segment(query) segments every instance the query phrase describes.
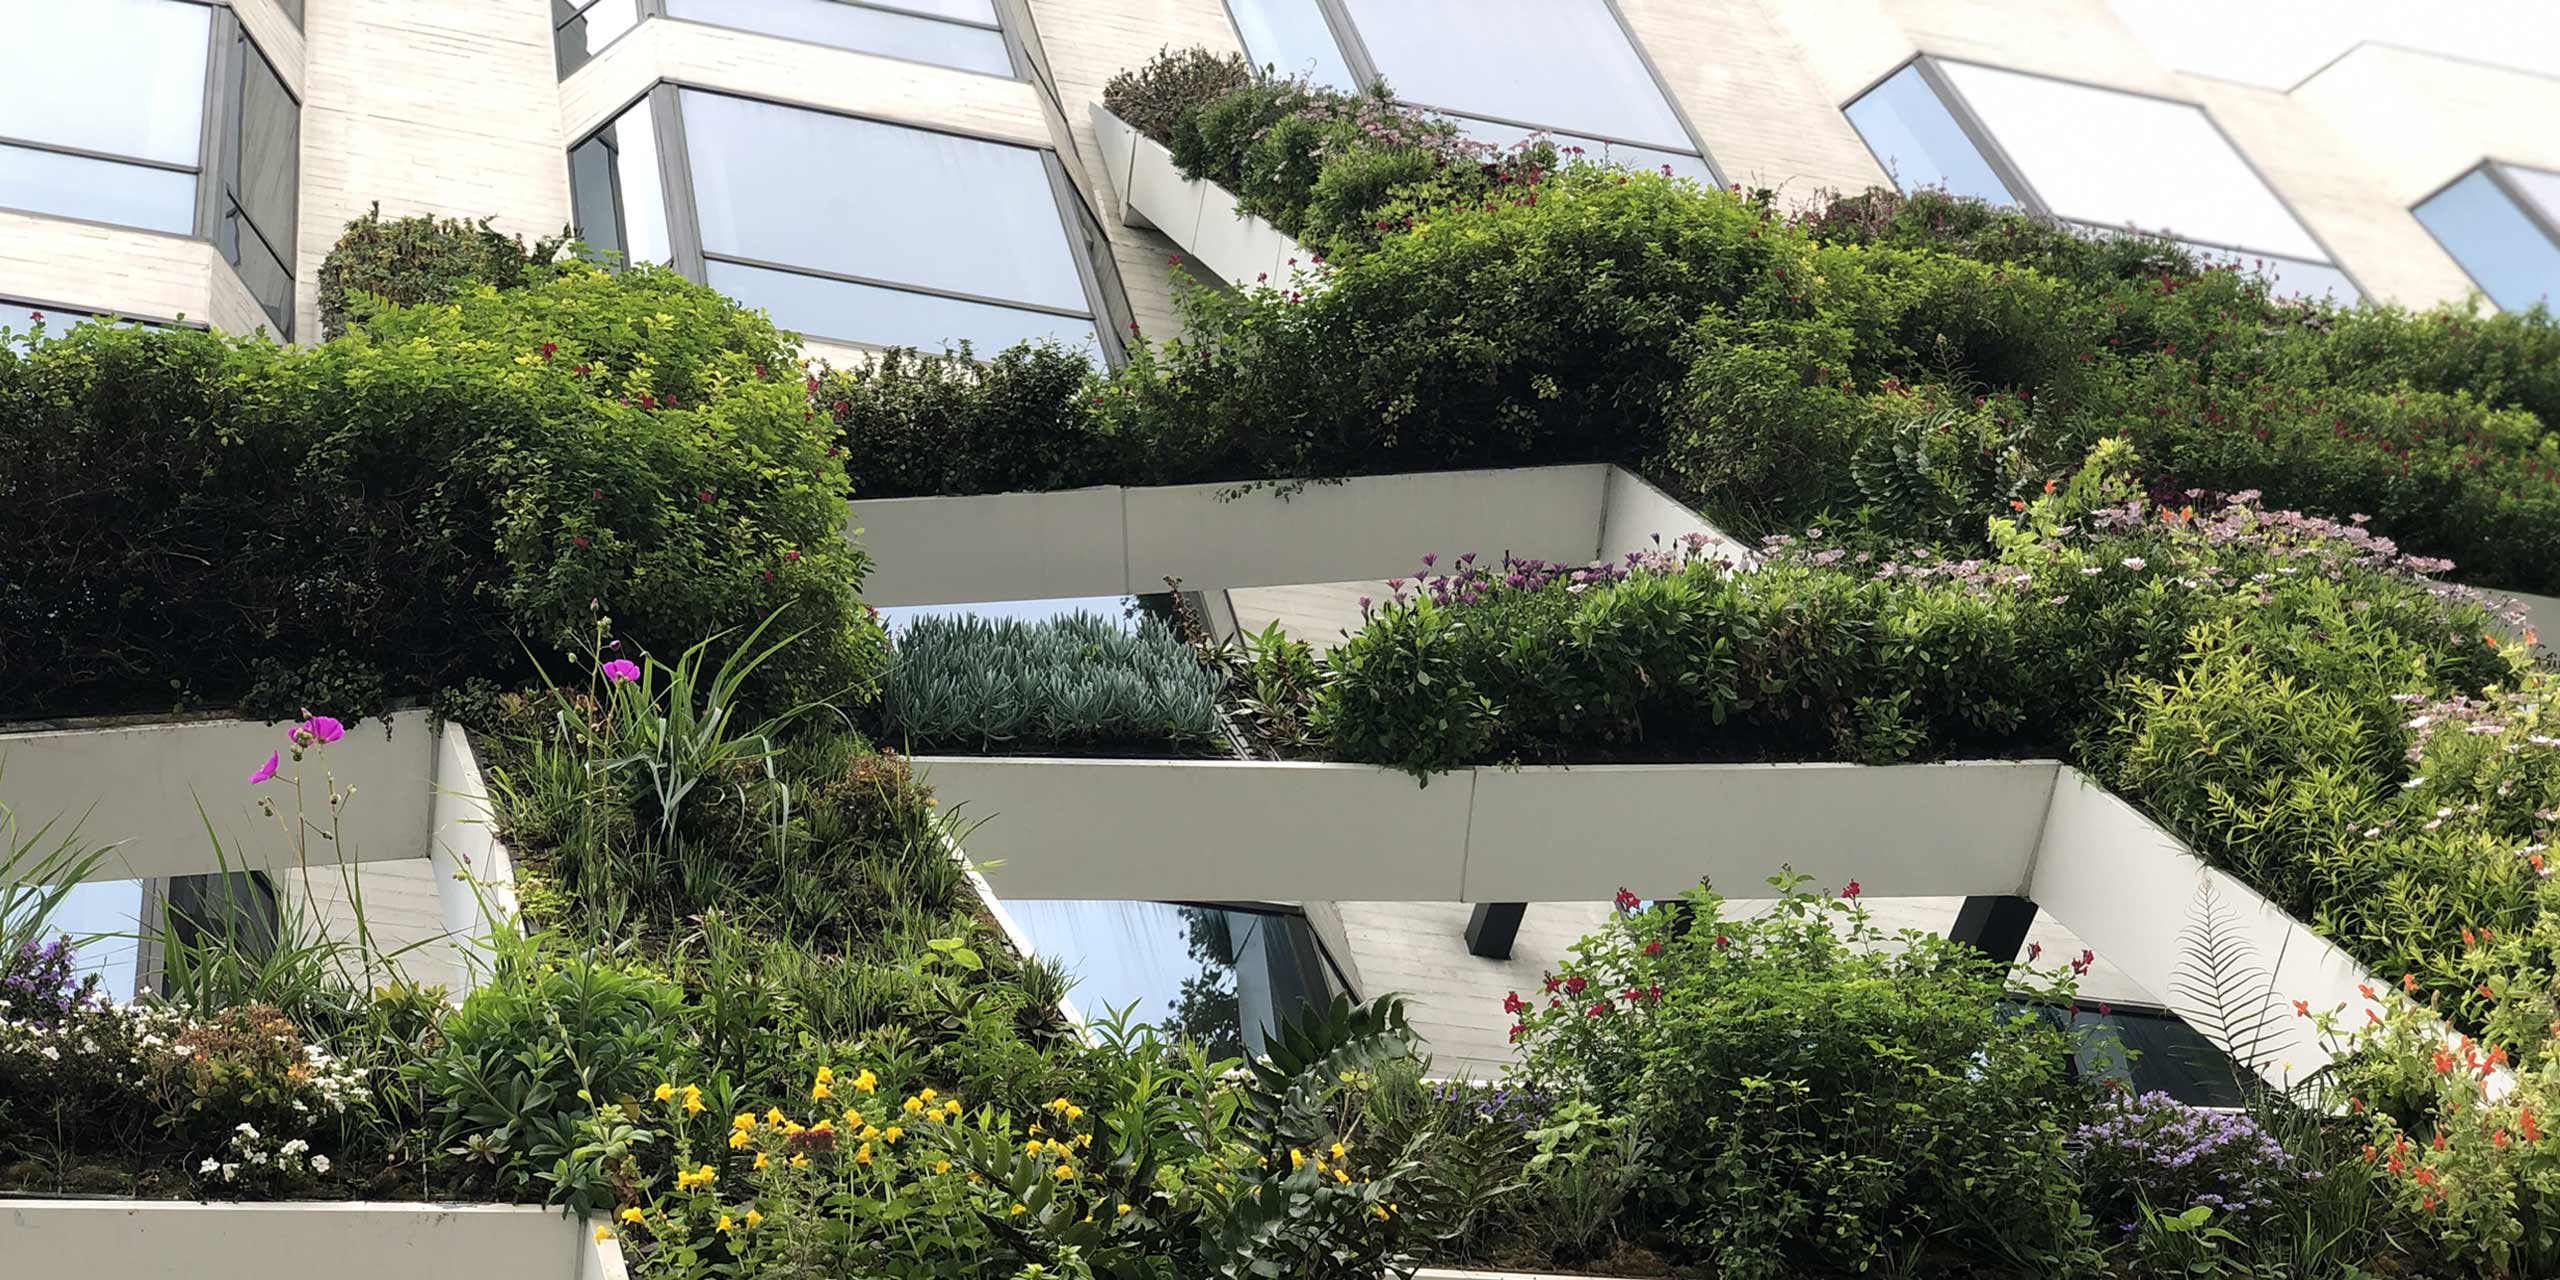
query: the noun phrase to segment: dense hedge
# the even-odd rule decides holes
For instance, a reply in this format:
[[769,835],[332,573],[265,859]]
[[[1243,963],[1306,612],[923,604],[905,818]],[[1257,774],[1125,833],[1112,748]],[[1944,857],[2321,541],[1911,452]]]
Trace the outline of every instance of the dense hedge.
[[0,706],[18,715],[241,704],[279,712],[304,703],[351,711],[484,678],[521,680],[529,655],[580,643],[610,614],[616,636],[664,653],[782,610],[782,627],[811,633],[765,674],[775,690],[813,698],[869,688],[883,643],[854,598],[866,560],[845,541],[844,479],[812,417],[791,352],[765,321],[661,270],[614,275],[571,264],[517,290],[474,289],[445,304],[375,310],[356,331],[307,349],[195,332],[81,327],[0,356]]
[[[856,488],[879,496],[1597,460],[1634,464],[1741,532],[1852,518],[1899,535],[1972,537],[1946,518],[2031,491],[2111,435],[2134,440],[2162,492],[2263,490],[2270,504],[2344,518],[2359,513],[2418,553],[2452,558],[2463,581],[2560,591],[2560,330],[2547,316],[2284,303],[2238,265],[2133,236],[2092,236],[1942,195],[1868,192],[1783,216],[1766,193],[1711,192],[1677,180],[1577,163],[1548,149],[1487,150],[1377,94],[1342,95],[1274,79],[1237,86],[1176,55],[1131,76],[1122,93],[1190,172],[1231,185],[1246,208],[1305,238],[1316,253],[1291,279],[1183,294],[1187,336],[1137,353],[1126,370],[1023,399],[1013,370],[977,382],[919,363],[830,402],[861,457]],[[985,460],[963,470],[933,462],[944,422],[966,422]]]
[[476,223],[420,215],[385,221],[377,204],[364,217],[350,222],[324,262],[318,277],[319,311],[324,339],[344,332],[362,306],[361,296],[403,305],[447,302],[481,284],[504,288],[521,287],[538,267],[554,260],[565,242],[553,238],[528,247],[521,238],[497,233],[485,218]]

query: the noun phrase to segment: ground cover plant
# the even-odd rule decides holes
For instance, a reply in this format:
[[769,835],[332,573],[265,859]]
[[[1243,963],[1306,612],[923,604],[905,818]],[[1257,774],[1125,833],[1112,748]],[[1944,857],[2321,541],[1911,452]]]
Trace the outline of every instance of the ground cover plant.
[[1029,621],[963,613],[920,616],[898,633],[881,694],[886,739],[916,749],[1004,750],[1150,748],[1166,752],[1200,748],[1218,734],[1215,705],[1220,679],[1159,617],[1143,616],[1131,626],[1080,610],[1057,618]]

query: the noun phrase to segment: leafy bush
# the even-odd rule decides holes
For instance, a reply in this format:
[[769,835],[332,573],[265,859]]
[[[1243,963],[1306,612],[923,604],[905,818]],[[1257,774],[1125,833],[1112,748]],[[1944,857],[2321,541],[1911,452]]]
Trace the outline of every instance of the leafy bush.
[[2157,1092],[2106,1098],[2074,1136],[2080,1147],[2079,1162],[2100,1220],[2131,1229],[2142,1206],[2178,1214],[2199,1206],[2224,1219],[2283,1211],[2305,1172],[2294,1167],[2293,1158],[2262,1125],[2246,1114],[2190,1106]]
[[1094,614],[1081,611],[1036,622],[964,614],[917,617],[899,638],[883,692],[882,709],[889,736],[916,744],[981,750],[1043,747],[1180,746],[1205,742],[1215,735],[1218,677],[1157,617],[1145,617],[1132,630]]
[[866,498],[1058,489],[1115,479],[1110,441],[1097,434],[1093,414],[1096,374],[1084,355],[1052,342],[1016,345],[981,363],[969,349],[934,355],[896,348],[863,365],[824,371],[811,392],[833,420],[855,495]]
[[1178,147],[1203,108],[1255,82],[1256,72],[1240,53],[1218,54],[1197,46],[1177,52],[1162,48],[1141,67],[1116,73],[1104,84],[1103,106],[1144,134],[1169,147]]
[[384,220],[376,203],[363,218],[351,221],[322,263],[317,283],[323,339],[339,337],[374,304],[358,302],[359,294],[395,305],[430,305],[448,302],[481,285],[504,289],[522,287],[539,266],[555,260],[566,238],[547,239],[528,247],[520,236],[510,237],[494,231],[486,218],[476,223],[423,215]]
[[618,274],[567,264],[520,290],[475,289],[441,305],[381,310],[359,331],[310,349],[187,331],[116,330],[93,324],[0,353],[0,544],[14,570],[0,595],[1,701],[19,715],[242,703],[268,711],[318,703],[358,712],[475,677],[521,682],[527,652],[577,647],[593,632],[599,602],[629,642],[665,652],[776,611],[809,638],[761,674],[780,699],[859,695],[871,684],[883,640],[853,597],[868,562],[846,542],[842,471],[808,429],[808,406],[778,333],[709,290],[655,269]]
[[2070,1120],[2086,1102],[2067,1076],[2068,1041],[2036,1016],[2001,1012],[2007,967],[1946,938],[1907,932],[1887,941],[1856,901],[1855,883],[1835,897],[1811,889],[1805,876],[1780,876],[1776,906],[1754,917],[1726,918],[1714,893],[1694,889],[1678,902],[1640,911],[1626,894],[1613,925],[1578,944],[1540,992],[1510,997],[1532,1078],[1542,1087],[1623,1108],[1652,1143],[1639,1216],[1662,1224],[1678,1250],[1724,1276],[1843,1274],[1924,1260],[1940,1240],[1962,1239],[1968,1262],[2028,1274],[2090,1274],[2095,1247],[2062,1151]]

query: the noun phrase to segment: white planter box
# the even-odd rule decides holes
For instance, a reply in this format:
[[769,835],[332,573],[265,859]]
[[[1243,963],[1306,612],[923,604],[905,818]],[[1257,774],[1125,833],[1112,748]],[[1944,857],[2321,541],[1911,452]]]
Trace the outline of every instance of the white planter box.
[[2072,769],[2050,761],[1994,761],[1873,767],[1833,764],[1710,764],[1461,769],[1421,786],[1409,775],[1369,766],[1317,763],[921,757],[929,783],[974,826],[967,841],[997,895],[1024,899],[1513,902],[1603,901],[1622,886],[1648,898],[1675,895],[1705,877],[1728,897],[1762,897],[1764,879],[1789,866],[1831,889],[1858,878],[1866,895],[1886,898],[2022,894],[2076,933],[2135,985],[2188,1013],[2178,993],[2202,882],[2275,980],[2243,993],[2275,1014],[2273,1032],[2253,1056],[2279,1083],[2301,1080],[2329,1060],[2291,1001],[2362,1010],[2358,984],[2373,980],[2355,961]]
[[1442,569],[1470,550],[1491,563],[1504,554],[1572,563],[1611,558],[1693,534],[1706,537],[1715,554],[1742,561],[1745,549],[1639,478],[1605,463],[1357,477],[1335,481],[1089,488],[1054,492],[855,501],[852,532],[877,563],[864,592],[874,605],[918,605],[1129,594],[1163,590],[1168,576],[1195,590],[1381,579],[1416,574],[1424,553],[1437,553]]
[[203,1203],[100,1200],[6,1200],[0,1204],[0,1269],[7,1277],[80,1277],[84,1280],[289,1280],[360,1275],[369,1280],[626,1280],[625,1266],[614,1240],[596,1241],[593,1226],[540,1206],[480,1206],[379,1203]]
[[1291,238],[1258,217],[1242,213],[1233,195],[1215,184],[1182,176],[1167,149],[1095,102],[1091,106],[1091,115],[1107,176],[1121,200],[1124,221],[1133,226],[1154,227],[1231,285],[1306,286],[1296,276],[1312,268],[1312,255]]
[[268,871],[279,891],[347,941],[354,926],[349,877],[362,889],[366,924],[385,944],[423,943],[400,962],[407,977],[444,986],[457,998],[476,983],[482,942],[515,908],[511,862],[495,833],[477,763],[464,731],[416,709],[353,725],[342,740],[307,755],[300,804],[311,823],[329,827],[328,776],[351,792],[333,841],[311,838],[305,863],[297,863],[283,825],[259,810],[264,799],[288,822],[296,806],[290,759],[278,780],[253,786],[246,778],[271,752],[284,750],[290,724],[227,719],[132,722],[0,733],[0,804],[12,810],[23,834],[46,826],[88,848],[111,847],[87,879],[126,880],[249,870]]
[[1104,760],[920,756],[929,783],[976,826],[966,841],[998,895],[1028,898],[1236,900],[1590,901],[1626,887],[1646,896],[1672,896],[1706,876],[1730,896],[1753,896],[1783,862],[1832,886],[1857,876],[1879,896],[2016,893],[2029,879],[2058,765],[2047,761],[1865,767],[1831,764],[1717,764],[1463,769],[1434,777],[1426,788],[1406,773],[1364,765],[1293,762]]

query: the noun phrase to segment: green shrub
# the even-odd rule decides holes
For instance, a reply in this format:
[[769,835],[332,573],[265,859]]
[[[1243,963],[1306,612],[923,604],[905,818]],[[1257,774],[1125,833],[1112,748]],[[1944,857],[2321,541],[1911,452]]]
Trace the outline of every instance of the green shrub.
[[536,267],[552,262],[566,238],[547,239],[531,246],[493,230],[485,218],[476,223],[423,215],[383,220],[377,203],[363,217],[350,222],[322,264],[318,279],[319,312],[323,338],[336,338],[372,304],[358,302],[360,295],[407,306],[448,302],[479,284],[505,289],[523,286]]
[[1104,84],[1103,106],[1145,135],[1170,147],[1178,147],[1202,108],[1256,82],[1256,72],[1240,53],[1218,54],[1197,46],[1177,52],[1162,48],[1141,67],[1116,73]]
[[519,290],[474,289],[440,305],[381,310],[360,330],[313,349],[197,333],[85,327],[0,354],[0,543],[15,571],[0,598],[0,645],[21,658],[0,671],[0,702],[21,715],[243,703],[273,711],[310,703],[355,713],[479,676],[520,683],[534,653],[585,646],[603,610],[626,642],[663,653],[776,612],[808,639],[761,673],[762,688],[788,700],[862,695],[874,678],[882,640],[853,597],[867,562],[846,540],[843,472],[808,428],[809,407],[777,333],[712,292],[659,270],[612,274],[573,265]]
[[968,348],[934,355],[893,348],[872,362],[821,373],[811,394],[832,418],[856,496],[869,498],[1058,489],[1116,479],[1109,443],[1094,426],[1095,372],[1083,354],[1051,342],[1018,344],[981,363]]
[[1677,905],[1622,911],[1603,931],[1581,941],[1537,993],[1511,998],[1532,1081],[1558,1095],[1589,1097],[1624,1111],[1652,1144],[1636,1216],[1659,1225],[1681,1253],[1727,1277],[1851,1274],[1882,1265],[1932,1267],[1961,1240],[1962,1262],[2023,1275],[2094,1274],[2095,1243],[2064,1156],[2063,1141],[2088,1099],[2068,1075],[2069,1041],[2041,1018],[2003,1011],[2008,967],[1946,938],[1907,932],[1889,939],[1857,903],[1855,882],[1835,897],[1809,888],[1808,877],[1778,875],[1776,907],[1754,916],[1727,917],[1713,892],[1692,889]]
[[889,736],[919,746],[1017,750],[1035,747],[1185,746],[1205,743],[1218,733],[1215,706],[1220,680],[1159,618],[1146,617],[1132,631],[1100,616],[1079,611],[1048,620],[987,619],[974,614],[924,616],[911,621],[898,640],[883,693],[882,710]]

